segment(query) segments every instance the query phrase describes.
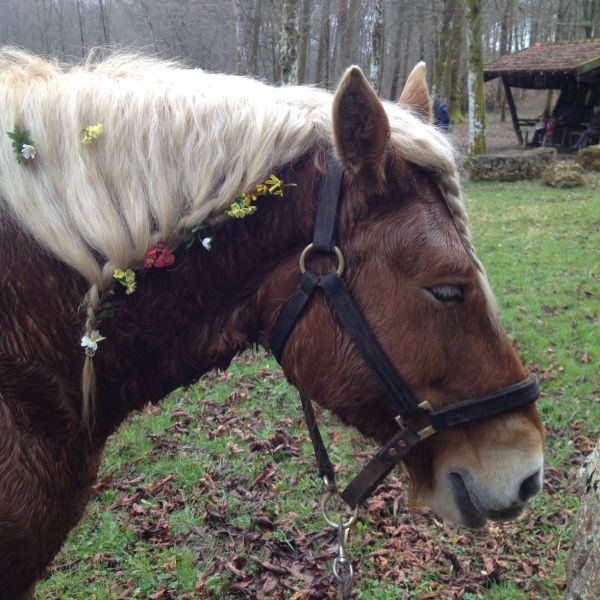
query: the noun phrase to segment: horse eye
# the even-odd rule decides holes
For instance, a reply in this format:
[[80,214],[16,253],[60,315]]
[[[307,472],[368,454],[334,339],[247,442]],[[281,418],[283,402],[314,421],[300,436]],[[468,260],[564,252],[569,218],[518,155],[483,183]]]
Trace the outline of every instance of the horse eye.
[[464,287],[456,285],[444,285],[442,286],[438,286],[431,288],[426,288],[429,293],[437,300],[444,303],[451,302],[464,302]]

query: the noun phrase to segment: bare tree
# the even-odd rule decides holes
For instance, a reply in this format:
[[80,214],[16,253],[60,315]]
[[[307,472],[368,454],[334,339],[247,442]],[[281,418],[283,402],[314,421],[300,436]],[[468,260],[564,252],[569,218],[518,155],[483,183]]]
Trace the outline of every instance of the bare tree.
[[373,20],[371,32],[372,48],[370,71],[370,81],[376,91],[380,94],[382,88],[384,61],[384,30],[384,4],[383,0],[376,0],[374,8]]
[[447,72],[447,63],[449,55],[449,48],[448,50],[451,29],[450,25],[451,21],[451,9],[453,5],[452,1],[445,0],[441,21],[441,30],[437,39],[437,50],[436,59],[433,67],[431,91],[434,98],[441,94],[446,94],[447,86],[444,85]]
[[83,16],[82,4],[82,0],[76,0],[77,12],[78,16],[80,36],[81,42],[81,54],[85,57],[87,50],[85,39],[85,32]]
[[302,14],[300,31],[299,44],[298,69],[298,83],[304,83],[309,80],[308,71],[310,48],[311,21],[312,5],[312,0],[303,0],[302,9]]
[[109,11],[109,6],[110,0],[98,0],[99,9],[100,13],[100,18],[102,29],[104,41],[105,45],[110,43]]
[[[510,45],[510,34],[512,30],[513,22],[514,0],[504,0],[505,4],[502,13],[502,17],[500,27],[500,44],[499,42],[500,55],[504,55],[508,52]],[[501,106],[501,121],[504,122],[506,118],[506,100],[501,79],[499,79],[497,84],[496,101],[497,106]]]
[[331,0],[323,0],[321,4],[321,16],[317,62],[317,70],[316,81],[326,87],[330,87],[330,47],[331,27],[330,22]]
[[468,87],[469,109],[469,155],[475,155],[487,153],[485,133],[485,101],[483,79],[483,57],[481,23],[482,0],[467,0],[468,10],[467,14],[469,27],[468,44]]
[[449,113],[451,122],[456,123],[463,121],[461,106],[461,81],[460,79],[463,54],[465,9],[464,0],[449,0],[449,13],[451,20],[451,30],[448,51],[448,70],[445,88],[445,95],[448,100],[449,108]]
[[258,62],[260,47],[261,20],[262,18],[262,0],[256,0],[253,21],[252,41],[250,59],[250,71],[255,74],[258,74]]
[[283,83],[290,84],[298,84],[298,78],[298,0],[284,0],[282,14],[282,28],[280,46],[281,79]]
[[396,27],[394,43],[393,69],[390,93],[390,97],[393,99],[398,99],[400,92],[399,86],[400,80],[400,75],[402,63],[401,58],[402,41],[404,25],[405,21],[403,17],[405,13],[405,8],[402,2],[398,1],[396,7]]
[[248,71],[248,37],[246,21],[246,13],[243,0],[233,0],[236,37],[236,53],[235,70],[236,74],[246,74]]

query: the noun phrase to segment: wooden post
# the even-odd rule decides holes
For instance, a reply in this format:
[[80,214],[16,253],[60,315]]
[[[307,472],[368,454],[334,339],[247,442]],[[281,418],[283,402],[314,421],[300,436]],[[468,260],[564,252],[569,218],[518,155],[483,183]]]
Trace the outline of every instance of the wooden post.
[[516,135],[519,143],[522,146],[524,142],[523,137],[520,126],[518,122],[518,118],[516,109],[510,86],[507,78],[503,76],[502,79],[503,84],[506,98],[510,111],[514,129]]

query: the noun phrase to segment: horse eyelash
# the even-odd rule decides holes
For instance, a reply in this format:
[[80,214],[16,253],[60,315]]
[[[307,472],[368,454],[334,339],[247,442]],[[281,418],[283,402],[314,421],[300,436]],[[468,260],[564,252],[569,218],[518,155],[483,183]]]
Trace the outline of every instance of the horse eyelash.
[[456,285],[444,285],[442,286],[438,286],[431,288],[426,288],[429,293],[437,300],[444,303],[453,302],[464,302],[464,287]]

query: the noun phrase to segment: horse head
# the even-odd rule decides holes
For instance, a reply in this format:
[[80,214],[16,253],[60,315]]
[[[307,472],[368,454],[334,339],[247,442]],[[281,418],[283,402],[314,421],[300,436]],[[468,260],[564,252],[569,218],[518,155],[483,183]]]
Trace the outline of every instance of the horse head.
[[[346,71],[333,100],[332,138],[344,178],[337,241],[345,260],[345,284],[388,357],[410,387],[417,401],[438,410],[452,403],[522,382],[527,375],[501,325],[487,279],[472,247],[452,158],[436,172],[418,165],[413,158],[432,152],[429,139],[447,146],[441,135],[430,132],[430,101],[422,64],[412,72],[399,101],[405,114],[403,123],[425,133],[411,137],[413,161],[406,158],[402,130],[390,115],[397,107],[385,107],[356,66]],[[412,449],[405,460],[415,494],[441,516],[471,527],[481,527],[488,519],[505,520],[517,517],[529,499],[541,490],[543,463],[543,431],[536,409],[531,405],[496,416],[483,418],[436,433]],[[323,295],[316,295],[304,310],[283,348],[282,364],[287,377],[296,387],[369,437],[384,442],[399,430],[392,404]],[[328,257],[311,256],[316,270],[327,269]]]

